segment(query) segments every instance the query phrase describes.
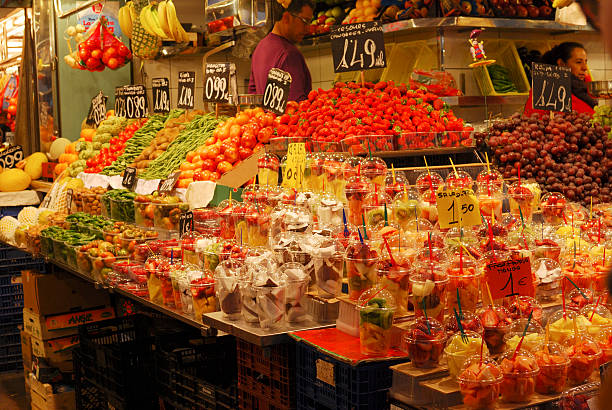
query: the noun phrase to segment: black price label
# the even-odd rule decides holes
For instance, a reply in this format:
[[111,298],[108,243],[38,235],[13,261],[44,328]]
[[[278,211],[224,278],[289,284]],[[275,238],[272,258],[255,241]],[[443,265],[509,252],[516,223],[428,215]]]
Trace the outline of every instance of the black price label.
[[70,188],[69,187],[66,191],[66,204],[68,212],[72,211],[71,210],[72,203],[73,197],[73,190]]
[[115,115],[118,116],[130,119],[137,119],[146,117],[148,114],[148,107],[145,87],[142,85],[128,85],[116,88],[115,95]]
[[131,167],[127,167],[124,172],[122,183],[122,185],[128,189],[132,189],[135,186],[136,182],[136,175],[137,171],[136,168]]
[[91,101],[89,112],[87,116],[86,122],[88,125],[97,127],[106,117],[106,104],[108,97],[103,95],[101,90]]
[[291,76],[289,73],[277,68],[272,68],[269,72],[263,98],[263,108],[278,115],[284,114],[289,95],[290,88],[292,80]]
[[335,26],[337,27],[333,28],[330,35],[334,69],[336,73],[343,72],[358,71],[370,69],[382,68],[386,67],[386,54],[382,26],[379,21]]
[[178,96],[177,107],[184,109],[194,109],[195,78],[195,72],[191,71],[180,71],[178,79]]
[[233,63],[212,63],[210,64],[206,64],[205,73],[204,96],[204,101],[214,103],[229,103],[230,87],[230,81]]
[[562,112],[572,112],[571,70],[567,67],[555,66],[541,63],[532,63],[532,83],[533,109]]
[[159,194],[163,193],[167,193],[173,190],[178,180],[181,173],[182,172],[178,171],[170,175],[167,179],[161,180],[158,189]]
[[155,113],[168,113],[170,110],[170,99],[169,82],[168,78],[152,78],[152,88],[153,100],[154,104],[153,111]]
[[191,211],[187,211],[189,212],[182,213],[179,218],[179,234],[181,238],[186,232],[193,231],[193,214]]
[[23,153],[23,148],[19,145],[11,146],[7,149],[0,152],[0,168],[12,168],[16,166],[16,164],[24,158]]

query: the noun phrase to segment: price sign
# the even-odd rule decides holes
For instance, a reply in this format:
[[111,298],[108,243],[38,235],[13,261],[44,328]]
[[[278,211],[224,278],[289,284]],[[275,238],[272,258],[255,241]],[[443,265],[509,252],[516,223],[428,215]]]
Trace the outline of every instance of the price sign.
[[535,292],[531,270],[531,265],[528,258],[513,259],[500,262],[487,264],[485,272],[486,280],[489,286],[491,293],[493,299],[516,296],[535,296]]
[[532,63],[532,83],[533,105],[533,109],[562,112],[572,112],[571,72],[570,68],[539,63]]
[[148,114],[148,107],[145,87],[142,85],[128,85],[116,88],[115,95],[115,115],[118,116],[130,119],[137,119],[146,117]]
[[219,103],[229,103],[230,87],[230,82],[232,74],[235,75],[235,65],[231,63],[212,63],[206,65],[205,72],[204,97],[204,102]]
[[282,185],[285,187],[299,189],[302,185],[303,178],[306,162],[306,154],[305,143],[290,143],[288,148],[287,157],[287,161],[283,178]]
[[292,80],[291,76],[289,73],[277,68],[272,68],[269,72],[263,98],[263,108],[278,115],[284,114],[289,95],[290,88]]
[[179,234],[181,238],[185,233],[193,230],[193,214],[191,211],[187,211],[189,212],[182,213],[179,218]]
[[481,224],[481,219],[478,200],[471,189],[454,189],[456,190],[445,191],[437,193],[437,203],[438,217],[441,229],[445,229],[455,227],[465,227]]
[[136,175],[137,171],[136,168],[131,167],[127,167],[124,172],[122,183],[122,185],[128,189],[132,189],[134,186],[136,182]]
[[88,125],[97,127],[106,117],[106,104],[108,97],[103,95],[101,90],[91,101],[89,112],[87,116],[86,122]]
[[14,145],[16,146],[11,146],[6,149],[0,152],[0,167],[5,168],[11,168],[15,167],[17,163],[23,159],[23,148],[19,145]]
[[167,193],[173,190],[178,180],[181,173],[182,172],[178,171],[170,175],[167,179],[163,180],[161,180],[158,189],[159,194],[163,193]]
[[169,82],[168,78],[152,78],[152,88],[153,100],[154,104],[153,111],[155,113],[168,113],[170,110],[170,99]]
[[178,79],[178,96],[177,107],[185,109],[194,109],[195,78],[195,72],[191,71],[180,71]]
[[386,67],[386,54],[382,26],[379,21],[369,22],[335,26],[332,30],[330,35],[334,69],[335,73],[381,68]]
[[73,196],[73,190],[70,188],[69,187],[66,191],[66,204],[68,212],[70,213],[71,209],[72,202]]

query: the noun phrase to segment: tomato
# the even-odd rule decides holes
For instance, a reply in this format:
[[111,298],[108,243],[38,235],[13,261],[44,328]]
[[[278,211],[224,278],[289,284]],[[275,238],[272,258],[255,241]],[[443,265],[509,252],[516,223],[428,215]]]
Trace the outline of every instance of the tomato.
[[214,161],[211,159],[205,159],[202,164],[201,169],[203,170],[210,171],[214,170],[216,166]]
[[97,69],[100,65],[100,60],[96,59],[92,57],[89,57],[86,61],[86,65],[88,69],[93,70]]
[[196,165],[189,162],[184,162],[180,165],[179,169],[182,171],[193,171],[197,169],[198,169]]
[[86,48],[81,48],[78,53],[80,58],[82,61],[86,61],[90,56],[91,55],[88,49]]
[[213,171],[215,172],[211,172],[209,179],[209,180],[213,181],[217,181],[220,178],[221,174],[220,176],[219,172]]
[[186,161],[189,162],[193,162],[193,160],[196,155],[197,154],[193,151],[190,151],[186,156]]
[[233,163],[237,161],[239,157],[239,153],[237,149],[235,147],[231,147],[227,149],[226,149],[224,153],[225,158],[229,163]]
[[227,161],[220,161],[217,166],[217,170],[221,175],[231,170],[233,167],[231,163]]
[[205,154],[206,158],[211,159],[213,159],[218,156],[220,151],[218,145],[213,145],[206,147],[205,152]]
[[203,170],[201,173],[201,180],[203,181],[207,181],[211,179],[211,171],[209,170]]
[[177,186],[179,188],[186,188],[188,187],[190,183],[194,181],[192,178],[187,178],[185,179],[179,179]]
[[255,134],[251,131],[247,130],[243,134],[240,140],[240,146],[243,146],[248,148],[252,148],[256,145],[257,141]]
[[117,51],[118,55],[122,57],[129,58],[128,56],[132,55],[131,54],[130,50],[123,44],[120,44],[117,49]]
[[241,112],[243,113],[238,114],[236,118],[236,123],[241,126],[242,126],[248,123],[250,119],[249,115],[245,112]]
[[250,149],[242,146],[238,149],[238,153],[240,160],[243,160],[249,157],[254,152]]
[[196,181],[202,181],[203,175],[202,176],[203,171],[201,170],[196,170],[193,175],[193,180]]
[[107,65],[110,69],[117,69],[120,65],[119,61],[118,59],[113,57],[108,60]]
[[221,162],[225,161],[225,156],[223,155],[217,155],[214,159],[214,163],[217,165]]
[[267,127],[260,129],[257,135],[257,137],[258,141],[265,144],[269,142],[273,135],[273,130],[271,126],[267,126]]
[[242,127],[241,129],[240,125],[232,125],[230,129],[229,134],[230,138],[236,137],[240,137],[242,134]]
[[180,178],[183,179],[193,178],[194,174],[195,171],[193,170],[184,170],[186,171],[182,171],[180,175]]

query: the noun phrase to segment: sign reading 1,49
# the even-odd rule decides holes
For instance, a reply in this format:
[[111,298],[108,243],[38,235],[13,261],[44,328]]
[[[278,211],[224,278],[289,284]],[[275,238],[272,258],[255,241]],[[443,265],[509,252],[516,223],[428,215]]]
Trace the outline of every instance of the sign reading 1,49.
[[195,72],[191,71],[180,71],[178,79],[178,98],[177,107],[185,109],[193,109],[194,107],[195,76]]
[[273,68],[269,71],[266,86],[263,97],[263,107],[268,110],[278,115],[284,114],[289,95],[292,79],[290,74],[277,68]]
[[383,30],[379,21],[374,22],[360,23],[338,26],[332,30],[330,37],[335,72],[361,71],[362,70],[386,67],[386,59]]

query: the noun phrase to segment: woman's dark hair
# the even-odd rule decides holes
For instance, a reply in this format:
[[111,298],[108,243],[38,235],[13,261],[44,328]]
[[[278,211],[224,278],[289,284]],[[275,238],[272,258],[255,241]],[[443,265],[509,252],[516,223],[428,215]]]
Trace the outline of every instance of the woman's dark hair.
[[285,11],[294,14],[299,14],[302,10],[304,6],[308,6],[314,11],[315,8],[312,0],[292,0],[287,9],[284,8],[278,1],[274,0],[270,0],[269,4],[270,6],[270,15],[269,17],[273,26],[276,22],[280,21]]
[[564,42],[554,47],[543,55],[542,59],[544,63],[551,65],[557,65],[558,59],[560,59],[566,63],[571,57],[573,50],[577,48],[584,49],[586,48],[582,44],[575,42]]

